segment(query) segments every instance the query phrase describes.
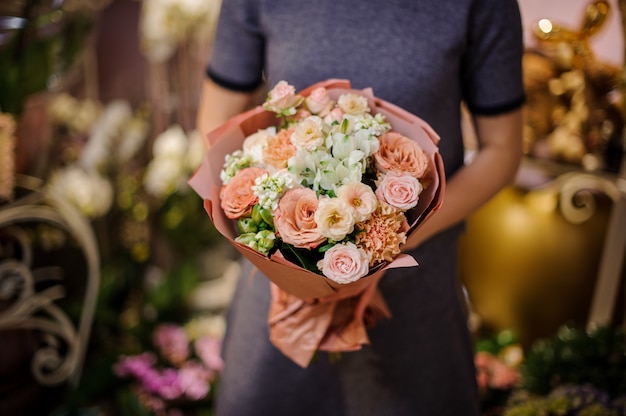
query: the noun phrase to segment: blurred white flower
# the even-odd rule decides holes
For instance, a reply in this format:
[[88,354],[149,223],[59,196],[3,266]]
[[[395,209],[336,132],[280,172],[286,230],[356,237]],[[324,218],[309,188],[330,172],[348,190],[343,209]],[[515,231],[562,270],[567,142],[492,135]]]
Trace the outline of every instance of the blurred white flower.
[[190,173],[198,167],[204,155],[204,143],[197,132],[191,132],[188,137],[180,125],[172,125],[155,139],[153,146],[153,158],[147,167],[144,177],[144,184],[146,191],[156,197],[164,199],[173,193],[183,189],[189,177]]
[[187,145],[188,139],[186,134],[180,125],[172,125],[155,139],[153,146],[153,155],[155,159],[168,157],[171,158],[183,159],[185,157],[187,150]]
[[149,126],[145,119],[138,117],[134,117],[126,124],[119,140],[119,146],[117,146],[117,161],[123,164],[131,160],[141,148],[148,136]]
[[207,39],[210,33],[214,28],[221,3],[221,0],[143,0],[142,5],[142,14],[140,24],[140,32],[143,50],[150,61],[157,62],[163,62],[170,58],[180,43],[189,38]]
[[112,204],[113,198],[113,187],[106,179],[95,172],[87,172],[77,166],[70,166],[62,170],[56,172],[51,176],[50,185],[53,190],[66,199],[80,210],[83,214],[89,218],[96,218],[105,215],[109,210]]
[[116,137],[121,131],[122,127],[132,118],[132,110],[128,102],[123,100],[116,100],[108,104],[101,115],[91,128],[91,134],[79,160],[80,166],[87,171],[98,170],[104,163],[110,155],[112,144]]

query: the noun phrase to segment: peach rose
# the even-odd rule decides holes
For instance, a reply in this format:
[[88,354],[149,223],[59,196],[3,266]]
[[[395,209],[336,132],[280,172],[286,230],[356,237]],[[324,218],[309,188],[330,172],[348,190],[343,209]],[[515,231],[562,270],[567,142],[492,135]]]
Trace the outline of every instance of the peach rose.
[[419,179],[427,172],[429,165],[429,160],[427,155],[418,143],[396,132],[388,132],[379,138],[380,144],[380,148],[374,155],[376,166],[378,170],[385,173],[391,171],[407,173]]
[[302,103],[303,97],[295,94],[295,88],[284,80],[277,83],[274,87],[268,94],[267,98],[263,105],[265,109],[281,114],[293,115],[296,111],[295,107]]
[[250,215],[253,207],[257,202],[258,198],[254,193],[252,188],[255,183],[255,179],[263,175],[268,173],[264,168],[250,167],[238,171],[234,177],[225,185],[222,188],[220,193],[221,207],[229,219],[238,219]]
[[279,131],[275,136],[268,138],[266,147],[263,150],[263,157],[265,162],[276,169],[282,169],[287,167],[287,163],[290,157],[294,156],[296,152],[296,147],[291,142],[291,137],[293,133],[293,128],[285,129]]
[[324,253],[324,258],[317,263],[317,265],[325,276],[338,283],[343,284],[354,282],[367,274],[369,270],[369,265],[370,258],[363,249],[358,248],[354,243],[348,242],[349,243],[336,245]]
[[396,208],[405,211],[414,207],[417,205],[422,188],[422,186],[418,179],[406,173],[388,172],[377,183],[376,195],[379,199]]
[[330,112],[334,105],[334,101],[332,101],[329,95],[327,90],[323,87],[318,87],[313,90],[308,97],[305,98],[305,104],[306,106],[312,114],[316,114],[323,117]]
[[320,234],[314,218],[318,205],[317,197],[315,191],[308,188],[296,188],[287,191],[279,201],[278,208],[275,213],[274,224],[279,235],[283,241],[296,247],[311,249],[317,247],[327,239]]

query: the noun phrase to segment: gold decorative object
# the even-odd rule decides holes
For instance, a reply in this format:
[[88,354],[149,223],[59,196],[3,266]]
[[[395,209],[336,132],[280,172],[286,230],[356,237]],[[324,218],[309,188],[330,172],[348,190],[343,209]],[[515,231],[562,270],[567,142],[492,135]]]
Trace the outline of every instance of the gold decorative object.
[[624,115],[614,97],[619,93],[619,85],[622,77],[620,68],[596,59],[589,40],[603,28],[612,9],[606,0],[592,1],[586,8],[580,27],[576,30],[567,28],[552,20],[545,18],[538,21],[532,32],[538,40],[538,48],[526,51],[524,58],[524,79],[528,100],[524,109],[525,125],[525,152],[533,157],[576,165],[588,171],[617,171],[619,167],[619,154],[623,148],[620,138],[624,125]]

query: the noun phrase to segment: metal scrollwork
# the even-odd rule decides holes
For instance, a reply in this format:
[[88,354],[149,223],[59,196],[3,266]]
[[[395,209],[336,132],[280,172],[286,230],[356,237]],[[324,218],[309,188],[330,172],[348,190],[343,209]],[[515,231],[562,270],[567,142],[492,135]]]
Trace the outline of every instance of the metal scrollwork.
[[[11,329],[28,329],[38,333],[38,346],[31,359],[31,369],[36,380],[43,385],[54,385],[67,381],[76,384],[79,379],[92,324],[99,285],[99,258],[96,240],[90,224],[76,209],[33,178],[19,178],[23,186],[29,190],[27,195],[11,203],[0,206],[0,306],[0,331]],[[38,268],[36,264],[37,256],[31,240],[32,226],[46,225],[67,235],[66,244],[73,244],[79,248],[86,264],[86,276],[78,276],[85,284],[80,308],[80,317],[72,320],[57,303],[66,296],[62,259],[55,265]]]
[[614,202],[620,197],[620,193],[615,181],[607,179],[597,175],[589,174],[572,173],[564,175],[556,181],[560,186],[560,206],[561,212],[565,219],[574,224],[583,223],[592,217],[596,211],[597,202],[596,199],[599,193],[606,195]]

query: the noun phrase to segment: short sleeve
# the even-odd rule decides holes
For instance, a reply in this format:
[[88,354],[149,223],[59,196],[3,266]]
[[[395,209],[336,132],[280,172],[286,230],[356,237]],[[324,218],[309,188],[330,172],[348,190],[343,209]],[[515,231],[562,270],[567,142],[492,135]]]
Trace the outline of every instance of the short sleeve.
[[260,28],[257,10],[258,0],[223,0],[217,25],[214,44],[206,70],[207,76],[220,86],[237,91],[252,91],[262,83],[262,77],[264,61],[264,37]]
[[467,47],[463,62],[463,97],[469,108],[474,114],[485,115],[494,115],[504,113],[520,107],[524,101],[524,92],[522,72],[523,38],[519,6],[516,0],[477,0],[473,5],[468,26]]

